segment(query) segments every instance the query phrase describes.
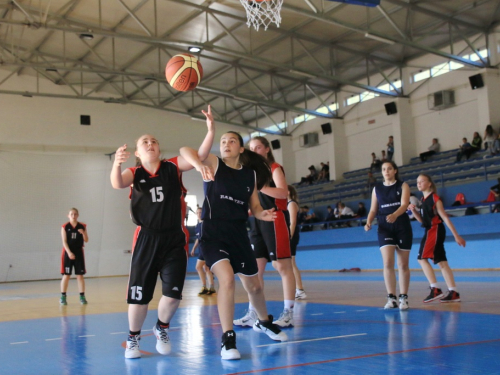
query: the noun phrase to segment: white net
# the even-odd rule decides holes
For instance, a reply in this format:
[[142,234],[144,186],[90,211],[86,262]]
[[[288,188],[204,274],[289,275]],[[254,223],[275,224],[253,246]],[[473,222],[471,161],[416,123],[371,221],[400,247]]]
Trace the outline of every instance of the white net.
[[254,26],[254,28],[258,31],[261,24],[266,31],[268,27],[273,22],[278,28],[281,21],[280,11],[284,0],[239,0],[245,9],[247,14],[247,23],[248,27]]

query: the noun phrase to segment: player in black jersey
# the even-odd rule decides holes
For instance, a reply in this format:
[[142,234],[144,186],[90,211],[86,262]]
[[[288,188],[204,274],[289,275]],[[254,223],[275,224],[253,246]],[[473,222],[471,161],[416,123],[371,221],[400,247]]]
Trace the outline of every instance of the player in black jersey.
[[373,190],[370,210],[365,227],[366,231],[370,230],[372,223],[376,215],[378,224],[378,239],[383,261],[383,269],[384,279],[388,295],[388,299],[384,309],[397,308],[396,291],[396,279],[394,267],[395,261],[395,253],[397,253],[400,292],[399,299],[399,310],[408,310],[408,290],[410,278],[409,257],[413,239],[411,223],[406,211],[409,204],[410,190],[408,184],[398,180],[398,170],[396,164],[390,160],[382,164],[382,172],[385,182],[376,184]]
[[[148,305],[152,298],[157,278],[159,272],[162,282],[162,295],[158,307],[158,321],[153,330],[157,340],[156,349],[161,354],[167,354],[172,350],[168,334],[169,323],[177,309],[181,300],[187,265],[186,235],[184,225],[186,205],[184,199],[186,190],[182,183],[182,172],[192,169],[192,166],[181,157],[176,157],[166,160],[160,159],[159,143],[155,137],[147,134],[137,139],[135,156],[141,160],[141,166],[121,171],[121,164],[127,161],[130,156],[126,145],[117,149],[110,177],[114,189],[131,188],[131,214],[133,221],[140,229],[132,256],[127,296],[129,325],[130,330],[125,353],[125,358],[138,358],[142,355],[139,350],[140,333],[148,311]],[[198,152],[200,159],[204,160],[208,154],[213,142],[214,128],[210,105],[207,112],[202,111],[207,119],[208,132]]]
[[300,238],[299,234],[300,230],[297,226],[298,216],[299,211],[298,196],[296,189],[292,185],[288,185],[288,201],[287,205],[290,216],[290,237],[291,235],[290,243],[292,259],[292,264],[294,275],[295,275],[296,285],[295,299],[302,300],[307,298],[302,282],[301,274],[296,263],[296,251]]
[[288,336],[273,323],[272,316],[268,314],[263,289],[258,277],[258,268],[247,233],[246,224],[249,206],[254,216],[260,220],[272,221],[276,216],[273,209],[264,211],[259,201],[258,192],[270,179],[269,167],[262,157],[245,149],[241,136],[233,131],[222,135],[220,146],[222,159],[210,154],[204,162],[200,161],[195,151],[189,148],[182,148],[180,152],[202,175],[204,182],[205,197],[202,216],[203,221],[201,247],[207,264],[219,280],[218,301],[218,310],[223,332],[222,341],[221,358],[229,360],[240,359],[240,354],[236,347],[236,334],[233,329],[235,280],[233,274],[238,273],[259,318],[255,323],[254,330],[264,332],[275,341],[286,341]]
[[[196,239],[191,251],[191,256],[195,256],[195,251],[198,247],[199,251],[198,258],[196,264],[196,270],[202,283],[202,287],[198,295],[201,296],[214,294],[215,292],[213,275],[206,265],[202,250],[200,244],[202,228],[203,221],[202,220],[202,208],[198,207],[196,212],[198,220],[198,222],[195,228],[195,233]],[[207,286],[207,280],[208,282],[208,289]]]
[[85,295],[85,288],[84,275],[86,272],[84,252],[84,243],[88,241],[88,234],[85,223],[78,222],[79,213],[76,208],[71,208],[68,215],[69,221],[61,227],[61,234],[63,246],[61,257],[61,275],[62,273],[60,305],[67,305],[67,291],[69,280],[71,276],[73,267],[77,279],[80,296],[80,304],[88,304]]
[[[415,217],[422,225],[425,229],[425,233],[422,239],[418,257],[418,260],[430,284],[430,294],[422,302],[427,303],[437,300],[444,303],[456,302],[460,302],[460,295],[457,290],[454,278],[453,273],[448,263],[444,246],[444,242],[446,234],[443,221],[451,231],[457,244],[465,247],[466,241],[459,235],[444,209],[443,203],[437,193],[437,189],[430,176],[424,174],[420,174],[417,179],[417,189],[423,193],[422,205],[419,211],[415,205],[409,206]],[[429,264],[428,259],[432,259],[434,263],[439,265],[449,291],[445,297],[438,285],[433,267]]]

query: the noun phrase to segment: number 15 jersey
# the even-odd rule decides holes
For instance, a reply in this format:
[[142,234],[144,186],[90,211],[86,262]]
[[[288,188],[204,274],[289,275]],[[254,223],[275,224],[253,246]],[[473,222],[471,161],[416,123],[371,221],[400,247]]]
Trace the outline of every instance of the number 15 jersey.
[[182,175],[178,168],[177,157],[166,160],[162,160],[158,169],[153,172],[147,170],[142,166],[130,169],[134,175],[133,184],[131,194],[131,214],[133,222],[138,226],[158,232],[183,233],[183,222],[185,215],[186,206],[184,202],[184,197],[186,190],[182,183]]

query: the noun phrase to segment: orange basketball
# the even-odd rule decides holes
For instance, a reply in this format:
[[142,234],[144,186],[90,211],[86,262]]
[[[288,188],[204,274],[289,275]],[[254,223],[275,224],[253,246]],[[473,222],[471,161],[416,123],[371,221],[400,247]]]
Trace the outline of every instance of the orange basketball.
[[189,91],[195,89],[200,82],[203,76],[203,70],[201,64],[196,57],[189,54],[180,54],[172,57],[167,63],[165,71],[166,78],[169,84],[175,89],[179,91]]

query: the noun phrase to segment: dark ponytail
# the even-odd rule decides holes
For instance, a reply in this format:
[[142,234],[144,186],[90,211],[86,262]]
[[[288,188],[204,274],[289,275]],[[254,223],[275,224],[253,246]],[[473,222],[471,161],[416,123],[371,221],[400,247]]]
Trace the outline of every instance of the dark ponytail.
[[[239,161],[242,165],[248,168],[253,169],[256,173],[257,185],[257,189],[260,190],[265,186],[269,185],[272,178],[271,170],[265,158],[258,154],[247,149],[245,149],[241,155],[240,153]],[[232,131],[226,132],[237,136],[241,147],[244,147],[244,143],[242,138],[240,134],[236,132]]]

